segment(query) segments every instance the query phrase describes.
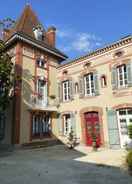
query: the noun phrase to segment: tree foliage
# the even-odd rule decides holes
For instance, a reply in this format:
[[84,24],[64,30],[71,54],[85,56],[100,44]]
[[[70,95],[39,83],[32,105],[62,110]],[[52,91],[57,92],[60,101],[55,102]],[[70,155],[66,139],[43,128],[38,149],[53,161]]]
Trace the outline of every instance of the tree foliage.
[[11,76],[13,65],[11,61],[11,57],[5,52],[5,47],[3,42],[1,40],[0,42],[0,112],[5,110],[6,109],[9,102],[10,97],[9,94],[10,91],[12,87],[12,80]]

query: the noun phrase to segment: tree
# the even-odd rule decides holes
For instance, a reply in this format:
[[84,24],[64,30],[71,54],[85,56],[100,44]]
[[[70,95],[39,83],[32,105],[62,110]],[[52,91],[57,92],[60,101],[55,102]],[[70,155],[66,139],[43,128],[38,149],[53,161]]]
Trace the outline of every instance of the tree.
[[11,61],[11,57],[5,52],[5,46],[3,42],[1,40],[0,42],[0,112],[1,112],[5,111],[8,105],[10,99],[10,95],[9,94],[13,84],[12,79],[12,73],[13,65]]

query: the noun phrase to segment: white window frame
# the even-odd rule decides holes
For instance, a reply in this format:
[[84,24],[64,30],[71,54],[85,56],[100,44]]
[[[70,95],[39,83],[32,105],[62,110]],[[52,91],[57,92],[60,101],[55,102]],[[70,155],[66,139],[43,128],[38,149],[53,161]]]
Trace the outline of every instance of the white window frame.
[[[45,106],[46,105],[48,96],[47,95],[47,82],[43,79],[40,78],[40,76],[37,80],[36,86],[37,98],[38,101],[36,102],[40,105]],[[43,80],[41,81],[45,82],[45,83],[42,87],[39,83],[39,80]]]
[[[128,110],[131,110],[132,108],[125,108],[117,110],[117,116],[118,124],[119,132],[120,140],[121,148],[124,148],[125,144],[124,146],[125,141],[129,140],[129,135],[128,134],[124,135],[123,136],[121,132],[122,130],[120,120],[121,119],[125,119],[126,121],[126,126],[128,127],[129,124],[130,126],[130,119],[132,119],[132,114],[128,114]],[[127,113],[124,115],[120,115],[119,113],[120,111],[124,111]]]
[[[94,78],[94,74],[92,73],[90,73],[84,76],[84,84],[85,96],[94,96],[95,94],[95,87]],[[93,76],[93,80],[91,80],[91,74]],[[88,92],[89,89],[89,94]]]
[[62,85],[63,91],[63,102],[65,102],[70,100],[70,81],[68,80],[64,81],[63,81]]
[[[118,84],[118,88],[128,87],[127,86],[127,82],[128,84],[127,77],[127,67],[126,69],[126,73],[125,70],[126,65],[121,65],[117,67],[117,76]],[[120,76],[122,76],[122,80],[121,81]],[[121,73],[120,71],[121,68]],[[126,74],[126,78],[125,76]],[[122,85],[121,83],[122,81]]]

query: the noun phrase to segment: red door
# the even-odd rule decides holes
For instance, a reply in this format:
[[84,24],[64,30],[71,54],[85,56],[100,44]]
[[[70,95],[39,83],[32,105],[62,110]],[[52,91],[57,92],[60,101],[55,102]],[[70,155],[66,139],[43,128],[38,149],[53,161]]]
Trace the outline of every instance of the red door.
[[88,112],[84,114],[85,118],[86,132],[86,142],[87,146],[92,146],[93,142],[94,137],[96,139],[96,143],[97,147],[100,147],[101,143],[100,131],[100,127],[99,120],[98,112]]

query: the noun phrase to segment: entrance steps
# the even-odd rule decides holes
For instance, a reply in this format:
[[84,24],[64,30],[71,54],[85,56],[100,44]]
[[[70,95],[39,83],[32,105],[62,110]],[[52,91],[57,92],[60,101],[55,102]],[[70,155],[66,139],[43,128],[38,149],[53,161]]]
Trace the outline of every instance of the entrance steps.
[[48,138],[44,139],[40,141],[36,141],[28,143],[22,144],[22,147],[20,148],[25,149],[37,149],[45,147],[53,146],[62,144],[63,143],[59,140],[54,138]]

